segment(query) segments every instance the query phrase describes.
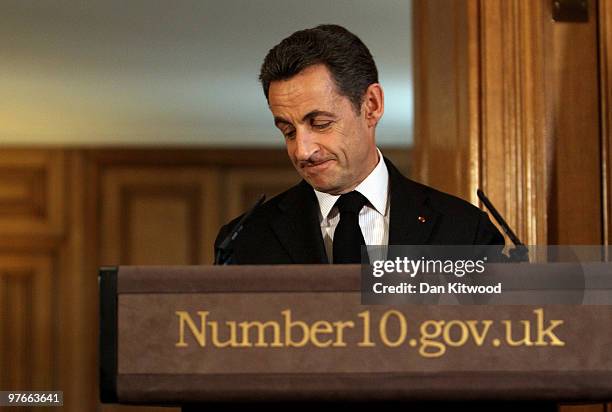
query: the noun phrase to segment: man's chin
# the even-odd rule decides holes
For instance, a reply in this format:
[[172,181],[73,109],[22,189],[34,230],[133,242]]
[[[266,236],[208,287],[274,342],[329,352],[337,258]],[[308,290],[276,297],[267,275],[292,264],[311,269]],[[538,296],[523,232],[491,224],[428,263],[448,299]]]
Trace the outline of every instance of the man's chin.
[[342,185],[338,178],[339,177],[338,173],[335,173],[331,170],[326,170],[326,173],[315,173],[311,174],[307,173],[301,173],[305,171],[301,171],[300,175],[317,191],[335,195],[336,194],[340,194],[342,190]]
[[335,189],[334,185],[329,184],[329,182],[322,181],[321,179],[314,179],[310,177],[304,176],[303,176],[307,183],[308,183],[316,190],[320,192],[322,192],[329,193],[329,192],[334,190]]
[[305,178],[306,181],[316,190],[320,192],[327,193],[333,195],[340,194],[341,190],[337,185],[332,184],[329,182],[323,182],[319,180]]

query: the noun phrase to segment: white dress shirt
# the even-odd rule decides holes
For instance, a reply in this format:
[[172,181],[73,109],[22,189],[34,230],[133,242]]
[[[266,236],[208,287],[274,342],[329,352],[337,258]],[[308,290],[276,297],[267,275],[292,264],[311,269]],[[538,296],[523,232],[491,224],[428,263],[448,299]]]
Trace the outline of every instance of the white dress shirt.
[[[388,245],[390,208],[389,193],[389,178],[388,171],[380,150],[377,149],[379,161],[377,165],[369,175],[354,189],[366,197],[369,202],[361,210],[359,214],[359,223],[366,245]],[[315,190],[319,205],[320,212],[319,217],[321,229],[327,255],[331,264],[333,260],[333,241],[334,233],[340,219],[339,211],[334,205],[340,195],[333,195]]]

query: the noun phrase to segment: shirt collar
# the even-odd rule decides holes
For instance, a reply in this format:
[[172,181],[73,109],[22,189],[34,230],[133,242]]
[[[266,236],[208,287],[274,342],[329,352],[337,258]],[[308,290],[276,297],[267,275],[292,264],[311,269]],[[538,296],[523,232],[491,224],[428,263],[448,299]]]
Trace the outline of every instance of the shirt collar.
[[[384,216],[387,210],[388,192],[388,171],[381,152],[377,147],[378,159],[378,164],[373,170],[355,189],[367,198],[374,209],[379,213]],[[323,219],[327,218],[335,203],[339,196],[326,193],[315,190],[319,204],[321,215]]]

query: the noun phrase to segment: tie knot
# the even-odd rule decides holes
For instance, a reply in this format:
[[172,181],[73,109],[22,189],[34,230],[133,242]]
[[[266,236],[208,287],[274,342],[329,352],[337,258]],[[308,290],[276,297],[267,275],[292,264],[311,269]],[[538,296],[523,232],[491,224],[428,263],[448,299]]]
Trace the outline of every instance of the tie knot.
[[356,191],[351,191],[351,192],[341,195],[335,204],[340,212],[341,213],[347,212],[352,213],[358,214],[362,207],[368,203],[368,200],[360,193]]

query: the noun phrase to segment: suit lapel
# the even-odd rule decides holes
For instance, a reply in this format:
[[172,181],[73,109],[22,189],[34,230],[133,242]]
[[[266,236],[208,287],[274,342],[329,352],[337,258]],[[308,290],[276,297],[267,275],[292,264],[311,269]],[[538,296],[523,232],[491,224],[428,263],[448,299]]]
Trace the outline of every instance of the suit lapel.
[[438,213],[427,206],[427,197],[423,190],[423,187],[404,177],[389,160],[385,159],[389,173],[390,187],[391,194],[390,199],[390,220],[389,245],[418,245],[427,244],[438,217]]
[[314,192],[307,182],[303,181],[290,192],[279,205],[280,212],[277,218],[271,222],[273,231],[283,247],[290,256],[294,263],[315,264],[328,263],[320,227],[318,205]]

